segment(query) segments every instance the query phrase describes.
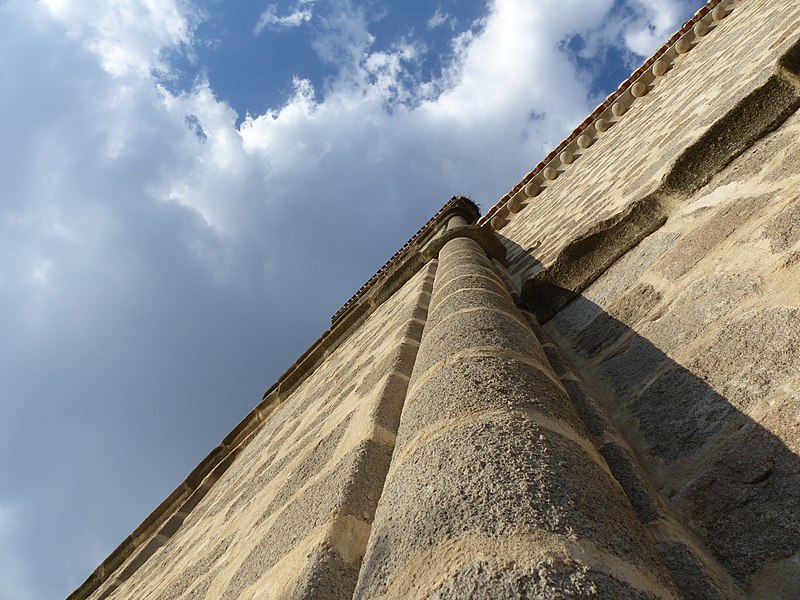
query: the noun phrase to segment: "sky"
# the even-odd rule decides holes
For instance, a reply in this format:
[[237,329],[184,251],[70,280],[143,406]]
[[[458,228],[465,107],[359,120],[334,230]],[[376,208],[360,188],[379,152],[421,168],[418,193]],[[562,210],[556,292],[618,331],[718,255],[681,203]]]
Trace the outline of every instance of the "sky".
[[235,2],[228,0],[0,0],[0,457],[0,600],[65,598],[150,513],[259,401],[264,391],[328,328],[330,316],[452,195],[467,195],[487,210],[704,3],[700,0],[294,0]]

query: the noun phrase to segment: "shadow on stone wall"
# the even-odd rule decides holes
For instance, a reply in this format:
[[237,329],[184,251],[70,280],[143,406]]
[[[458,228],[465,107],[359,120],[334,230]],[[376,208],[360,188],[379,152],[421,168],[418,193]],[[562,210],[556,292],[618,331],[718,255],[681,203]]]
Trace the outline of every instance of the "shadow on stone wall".
[[[609,465],[626,491],[643,522],[656,523],[660,508],[648,508],[641,485],[656,491],[668,523],[673,514],[751,598],[800,599],[800,457],[786,445],[799,439],[796,396],[780,388],[796,377],[800,354],[800,309],[792,307],[769,308],[730,324],[701,353],[680,365],[655,344],[632,329],[630,324],[618,319],[584,296],[550,285],[526,287],[521,299],[522,306],[536,315],[537,307],[564,306],[541,328],[534,325],[544,344],[552,340],[551,360]],[[721,597],[683,566],[681,557],[667,552],[665,560],[673,572],[687,598]],[[605,414],[633,452],[648,482],[635,483],[636,476],[621,468],[608,441],[615,435],[604,422]],[[634,314],[663,311],[652,291],[641,285],[632,303]],[[688,325],[675,319],[675,337],[680,338]],[[736,386],[718,385],[737,376]],[[727,397],[719,392],[723,387],[734,391]],[[656,529],[666,532],[671,527],[666,523]],[[571,369],[581,381],[574,381]]]

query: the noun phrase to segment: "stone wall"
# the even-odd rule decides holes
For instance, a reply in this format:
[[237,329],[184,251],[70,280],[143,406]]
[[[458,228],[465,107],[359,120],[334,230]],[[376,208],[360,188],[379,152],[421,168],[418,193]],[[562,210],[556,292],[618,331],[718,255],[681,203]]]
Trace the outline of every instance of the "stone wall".
[[382,305],[288,397],[196,505],[159,534],[164,538],[153,552],[146,545],[119,569],[116,576],[98,588],[90,598],[151,598],[161,600],[177,598],[285,598],[348,597],[352,592],[394,444],[398,422],[427,310],[436,262],[432,262],[409,280],[403,288]]
[[[700,39],[690,32],[692,50],[685,54],[673,54],[668,72],[651,83],[647,95],[635,99],[627,92],[619,101],[629,106],[623,115],[613,118],[606,133],[589,131],[596,141],[584,150],[573,144],[575,160],[571,165],[558,164],[559,177],[551,182],[540,175],[534,178],[541,190],[536,197],[526,199],[517,214],[505,212],[508,223],[498,234],[508,240],[512,272],[520,283],[542,268],[552,266],[572,242],[596,230],[604,221],[622,213],[638,202],[655,196],[654,210],[667,212],[674,201],[691,193],[765,131],[776,126],[799,106],[794,76],[779,67],[779,59],[800,39],[800,6],[795,1],[743,0],[727,5],[734,9],[721,21],[708,20],[712,29]],[[729,120],[722,131],[713,130],[727,115]],[[785,78],[793,81],[781,86]]]
[[526,303],[546,325],[546,333],[569,355],[586,394],[607,412],[662,513],[646,522],[678,582],[692,577],[673,545],[692,548],[706,573],[730,581],[734,593],[757,599],[800,598],[800,217],[800,118],[798,114],[797,43],[800,33],[800,3],[742,0],[692,51],[679,57],[667,74],[580,157],[517,213],[509,213],[499,234],[513,258],[511,269]]
[[663,227],[643,240],[546,325],[549,332],[574,354],[586,373],[596,382],[594,392],[612,414],[662,498],[752,598],[796,598],[800,586],[800,330],[800,115],[794,114],[780,129],[761,140],[677,208]]
[[713,1],[655,61],[610,100],[583,131],[564,142],[569,153],[531,173],[475,227],[473,209],[455,198],[337,314],[334,326],[269,393],[265,400],[175,494],[75,593],[74,598],[336,598],[566,597],[784,600],[800,598],[800,191],[800,4],[792,0],[729,0],[724,11]]

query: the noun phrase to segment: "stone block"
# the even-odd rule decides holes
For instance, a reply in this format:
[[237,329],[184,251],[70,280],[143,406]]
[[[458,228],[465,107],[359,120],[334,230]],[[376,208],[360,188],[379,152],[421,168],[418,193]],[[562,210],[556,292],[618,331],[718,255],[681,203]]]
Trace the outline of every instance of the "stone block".
[[661,556],[671,573],[681,593],[681,597],[687,600],[736,600],[741,596],[724,581],[720,581],[711,570],[706,567],[689,545],[682,541],[670,540],[659,542],[656,546]]
[[645,438],[650,453],[669,463],[690,456],[699,450],[711,437],[722,429],[735,411],[730,403],[707,383],[688,370],[678,365],[673,365],[650,384],[631,402],[631,413],[637,421],[640,434]]
[[690,361],[687,367],[700,377],[707,380],[730,402],[746,414],[754,404],[800,372],[800,307],[779,306],[751,311],[725,324],[716,337]]
[[564,379],[563,384],[577,412],[590,435],[600,438],[604,434],[615,430],[605,413],[593,398],[582,382],[572,379]]
[[643,476],[642,471],[628,451],[617,443],[609,443],[601,447],[600,451],[616,480],[620,483],[640,521],[645,524],[651,523],[665,516],[658,500],[657,495]]
[[[505,356],[483,356],[466,358],[446,365],[421,384],[413,389],[403,411],[403,427],[422,430],[432,427],[436,423],[456,420],[485,411],[523,411],[540,413],[573,429],[580,435],[585,435],[585,430],[567,394],[538,367]],[[396,452],[400,452],[412,438],[405,437],[398,440]]]
[[[671,585],[622,491],[610,475],[573,442],[520,417],[510,417],[464,425],[444,432],[420,447],[390,473],[376,518],[354,598],[379,597],[413,558],[447,542],[478,535],[497,540],[522,532],[540,530],[590,544],[648,574],[668,590]],[[447,574],[448,564],[438,560],[434,552],[425,566]],[[567,578],[586,568],[577,560],[561,574]],[[427,597],[429,590],[414,590],[418,596]],[[463,554],[459,562],[469,563],[470,556]],[[503,582],[498,582],[498,594]]]
[[777,253],[784,252],[795,246],[800,239],[800,204],[792,203],[784,209],[766,225],[763,234],[764,237],[769,240],[772,252]]
[[653,376],[669,360],[664,352],[655,346],[647,339],[640,337],[634,337],[627,346],[618,353],[607,358],[598,365],[598,370],[611,386],[616,394],[621,398],[626,397]]
[[733,203],[720,207],[708,221],[687,235],[666,254],[659,261],[658,270],[670,279],[675,280],[686,274],[715,247],[755,214],[768,203],[772,195],[770,192],[753,197],[740,199]]
[[[780,439],[753,421],[747,421],[741,429],[726,438],[720,449],[701,463],[688,481],[673,497],[673,503],[683,514],[720,563],[742,587],[747,587],[753,574],[775,561],[796,555],[800,549],[800,458],[785,446]],[[795,589],[800,589],[800,578],[797,578]]]
[[414,369],[414,376],[418,377],[438,362],[457,352],[473,348],[496,347],[518,352],[532,358],[537,356],[535,349],[538,345],[538,341],[528,327],[517,319],[515,315],[488,308],[480,308],[476,311],[462,313],[458,319],[451,319],[446,327],[425,330],[423,342],[427,347],[427,352],[419,352]]

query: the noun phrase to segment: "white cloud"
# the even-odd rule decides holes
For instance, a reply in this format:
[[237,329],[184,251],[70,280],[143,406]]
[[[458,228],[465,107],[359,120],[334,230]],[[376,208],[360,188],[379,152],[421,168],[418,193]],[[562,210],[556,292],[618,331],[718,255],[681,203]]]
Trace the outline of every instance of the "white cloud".
[[[294,4],[288,16],[314,11],[315,50],[336,72],[317,88],[300,72],[287,102],[237,124],[237,113],[201,78],[192,90],[174,94],[161,84],[171,76],[169,58],[174,51],[191,54],[194,31],[203,11],[179,0],[45,0],[0,2],[0,156],[0,175],[6,194],[0,206],[0,338],[14,342],[0,346],[0,400],[0,428],[0,452],[9,457],[21,446],[29,449],[23,461],[2,463],[0,505],[25,505],[40,519],[3,531],[0,511],[0,576],[13,568],[18,599],[64,596],[141,520],[256,401],[273,380],[327,326],[327,318],[452,194],[465,194],[489,206],[592,109],[586,78],[560,46],[565,38],[603,30],[613,0],[495,0],[484,18],[452,39],[454,59],[433,78],[423,78],[417,69],[425,47],[411,38],[377,45],[367,14],[346,0],[315,6],[309,1]],[[662,2],[641,13],[643,19],[666,24],[676,3]],[[623,43],[619,27],[608,43]]]
[[440,8],[437,8],[434,13],[427,22],[428,29],[434,29],[439,27],[446,23],[450,19],[450,15],[446,13],[442,12]]
[[648,57],[660,47],[672,33],[676,31],[688,15],[693,4],[692,0],[629,0],[614,7],[609,19],[582,33],[581,38],[585,45],[579,52],[580,56],[589,60],[597,60],[607,49],[614,48],[628,53],[628,64],[632,69],[639,64],[644,57]]
[[633,7],[635,16],[626,27],[624,33],[624,39],[629,49],[641,56],[650,56],[680,25],[681,15],[685,13],[689,2],[674,0],[634,0]]
[[51,13],[66,25],[71,36],[99,55],[105,69],[116,76],[134,72],[146,75],[150,69],[168,70],[161,53],[166,49],[188,49],[191,45],[193,31],[202,15],[201,11],[179,0],[41,0]]
[[313,16],[313,6],[314,0],[299,0],[296,4],[293,10],[289,14],[281,16],[277,14],[278,7],[274,4],[269,5],[261,14],[254,29],[256,35],[260,34],[264,28],[271,26],[278,28],[290,28],[299,26],[310,21]]

